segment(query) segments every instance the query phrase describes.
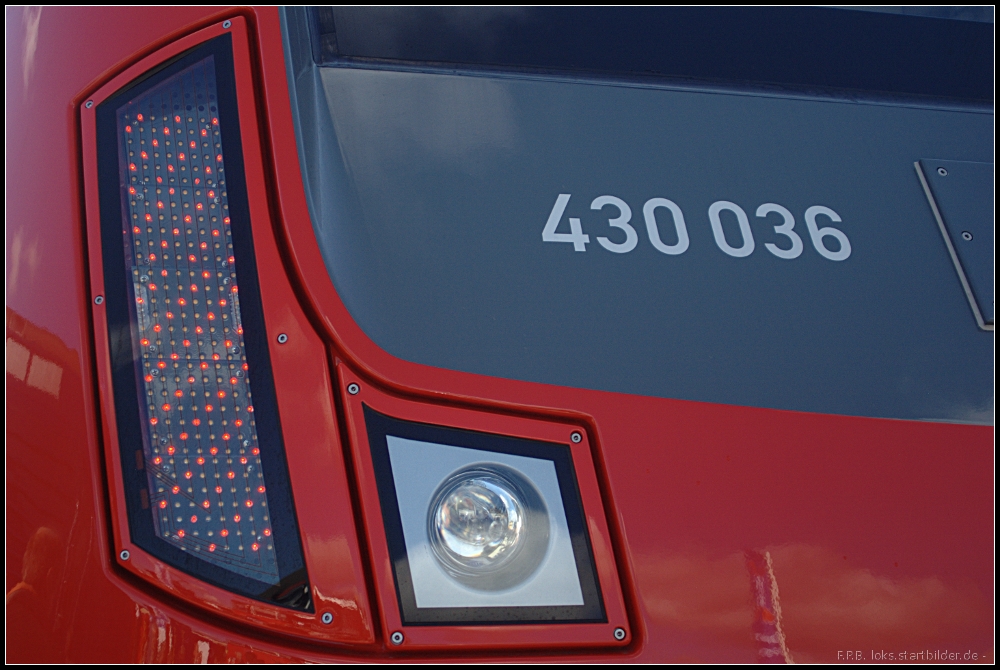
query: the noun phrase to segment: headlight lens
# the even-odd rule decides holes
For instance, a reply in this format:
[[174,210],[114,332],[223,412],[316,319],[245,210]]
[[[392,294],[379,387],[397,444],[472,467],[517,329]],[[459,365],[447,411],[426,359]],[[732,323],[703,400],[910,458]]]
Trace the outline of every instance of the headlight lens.
[[438,488],[432,497],[428,512],[428,529],[432,551],[446,572],[465,585],[482,590],[498,590],[511,587],[523,581],[535,571],[543,558],[548,545],[549,529],[548,514],[540,495],[528,481],[512,469],[496,464],[469,466],[449,476]]

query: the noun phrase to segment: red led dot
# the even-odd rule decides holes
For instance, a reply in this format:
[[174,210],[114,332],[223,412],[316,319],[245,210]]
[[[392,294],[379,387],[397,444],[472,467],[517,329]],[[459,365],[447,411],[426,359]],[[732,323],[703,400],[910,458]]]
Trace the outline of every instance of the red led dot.
[[166,362],[162,361],[161,361],[157,363],[158,367],[162,369],[166,367]]
[[179,298],[178,300],[178,304],[182,305],[182,306],[187,304],[184,298]]
[[251,547],[254,552],[258,551],[259,547],[260,546],[256,543],[252,543]]
[[159,140],[153,139],[152,141],[152,145],[155,147],[159,146],[158,141]]
[[184,153],[182,152],[181,151],[178,155],[179,160],[186,160],[186,157]]
[[213,312],[208,312],[207,317],[210,320],[214,320],[215,318],[215,316]]
[[263,486],[259,486],[257,490],[259,494],[260,493],[264,493],[265,491],[265,487]]
[[172,187],[168,190],[169,194],[175,194],[175,189]]
[[193,383],[196,381],[195,378],[196,377],[190,376],[187,379],[188,383]]
[[188,433],[184,432],[182,432],[179,437],[180,437],[181,440],[185,440],[189,438]]
[[137,226],[133,228],[133,232],[136,234],[137,234],[141,233],[141,229]]
[[176,485],[172,487],[172,493],[177,494],[180,492],[180,487]]
[[144,338],[145,339],[141,339],[140,342],[142,346],[148,346],[149,344],[149,340]]
[[176,353],[172,353],[170,356],[170,358],[174,360],[178,360],[179,359],[179,355]]
[[161,209],[165,208],[164,207],[164,203],[162,201],[158,201],[157,203],[157,207]]
[[166,312],[166,316],[168,319],[172,319],[174,316],[174,314],[172,312],[168,311]]
[[193,515],[190,520],[191,520],[191,523],[196,523],[197,521],[197,516]]
[[212,169],[210,167],[206,167],[205,169],[205,173],[207,174],[211,174],[212,173]]
[[181,117],[178,115],[179,116],[175,116],[174,121],[178,123],[181,121]]
[[135,187],[130,186],[129,189],[129,193],[134,195],[135,193],[136,195],[136,191]]
[[183,345],[186,347],[190,346],[191,344],[190,340],[185,339],[184,341],[183,339]]
[[225,216],[223,220],[225,224],[229,224],[230,222],[230,218]]
[[190,223],[192,220],[190,215],[186,215],[184,218],[184,221],[188,223]]
[[213,446],[213,447],[210,448],[210,454],[215,455],[218,453],[218,448],[217,448]]
[[200,419],[195,418],[195,419],[192,420],[192,424],[196,426],[199,426],[201,422]]
[[187,471],[183,474],[186,479],[190,479],[192,477],[192,473],[191,471]]
[[230,383],[231,385],[235,385],[238,383],[238,379],[235,377],[231,377],[230,379]]
[[210,507],[210,503],[208,500],[204,500],[202,504],[203,508],[207,509]]
[[248,461],[246,457],[241,457],[240,460],[241,464],[247,464]]
[[201,132],[202,137],[207,136],[208,133],[206,129],[202,129]]
[[154,291],[158,289],[157,288],[155,284],[151,283],[149,285],[149,289]]
[[141,298],[137,298],[137,303],[139,304],[143,304],[144,300]]
[[163,248],[167,248],[168,246],[168,242],[164,240],[165,241],[161,241],[161,247]]
[[153,463],[158,465],[158,464],[162,463],[162,457],[158,456],[157,456],[153,458]]
[[207,249],[207,244],[206,242],[202,242],[201,244],[200,242],[200,248],[203,249]]
[[168,274],[167,270],[161,270],[161,276],[162,276],[166,277]]
[[150,419],[150,423],[153,425],[155,425],[158,423],[158,419],[155,417],[154,417]]
[[229,533],[228,530],[224,529],[220,531],[220,536],[225,537],[227,537]]
[[269,528],[265,528],[263,531],[263,533],[264,535],[269,537],[271,534],[271,532]]
[[206,412],[210,412],[213,411],[213,406],[211,405],[206,405],[205,410]]
[[[196,326],[195,331],[199,334],[203,333],[203,330],[201,326]],[[207,368],[207,364],[203,366]]]
[[254,455],[259,455],[260,451],[259,448],[253,448],[251,452]]
[[157,176],[156,179],[157,183],[162,183],[162,177]]
[[223,398],[226,396],[226,392],[221,390],[217,392],[217,394],[219,398]]
[[149,259],[151,262],[156,260],[156,255],[154,254],[150,254],[149,257]]
[[[234,421],[234,424],[238,427],[242,426],[243,423],[242,420],[238,419]],[[237,383],[234,381],[232,381],[232,383]],[[236,379],[234,378],[233,378],[234,380]]]
[[202,274],[203,278],[207,279],[211,276],[210,273],[211,272],[205,271]]
[[167,168],[168,172],[173,172],[174,170],[174,166],[172,165],[168,165]]
[[132,131],[132,129],[131,125],[126,125],[125,129],[127,133],[131,133]]
[[162,410],[166,412],[169,411],[170,411],[171,407],[170,404],[167,403],[162,405]]
[[253,501],[251,500],[246,500],[245,504],[247,508],[251,508],[253,505]]
[[221,162],[222,160],[222,154],[218,154],[216,158],[217,161]]
[[[229,263],[233,264],[234,262],[235,264],[235,260],[234,256],[230,256],[228,259]],[[234,293],[236,291],[236,287],[234,285],[233,289]]]
[[190,262],[196,262],[196,260],[197,260],[195,255],[189,255],[189,257],[188,257]]
[[180,233],[180,232],[179,228],[174,228],[172,231],[174,235],[179,235]]
[[212,124],[214,125],[218,125],[218,123],[219,123],[217,118],[213,118],[212,120]]
[[168,455],[172,455],[174,454],[176,450],[174,446],[170,445],[169,447],[168,445],[167,451]]
[[190,144],[190,148],[196,148],[196,146],[197,146],[195,141],[191,141]]
[[203,361],[200,365],[200,368],[203,369],[208,369],[209,365],[208,363],[204,362]]
[[152,375],[146,375],[145,380],[147,382],[152,382],[153,380],[153,379]]
[[213,553],[216,549],[216,544],[212,543],[210,543],[209,547],[209,551]]
[[233,344],[232,340],[225,340],[224,343],[227,348],[233,346]]
[[200,184],[200,180],[201,181],[199,178],[195,178],[194,180],[194,184]]
[[198,210],[202,210],[203,208],[203,204],[201,203],[197,203],[196,205],[196,209]]
[[163,133],[166,134],[170,134],[170,130],[168,127],[164,127],[163,129]]
[[205,459],[203,457],[199,457],[196,459],[196,463],[200,465],[204,464],[205,463]]
[[228,433],[223,433],[222,438],[224,441],[228,441],[230,438],[232,436]]
[[247,369],[248,371],[248,365],[249,364],[245,363],[242,365],[242,369],[246,371]]
[[247,406],[247,410],[249,413],[253,413],[254,410],[252,405]]
[[139,122],[143,121],[144,119],[143,115],[140,112],[136,117]]
[[183,392],[179,389],[174,392],[175,397],[177,397],[179,398],[183,396]]
[[239,514],[235,514],[233,518],[234,522],[238,522],[237,523],[241,520],[241,516]]
[[215,197],[215,193],[213,190],[209,190],[208,193],[208,197],[213,198]]
[[148,158],[148,156],[147,152],[143,151],[142,151],[140,155],[141,155],[141,158],[146,159]]
[[216,353],[212,355],[212,359],[215,360],[220,360],[220,355]]
[[220,486],[216,486],[215,488],[215,492],[221,494],[222,492],[222,487]]
[[166,500],[162,500],[161,502],[160,500],[159,506],[162,510],[163,509],[167,507],[167,502]]
[[230,479],[234,479],[235,477],[235,473],[232,471],[231,471],[227,473],[227,477]]
[[153,330],[156,332],[160,332],[162,328],[160,324],[156,324],[153,326]]
[[182,529],[177,532],[177,536],[182,539],[185,535],[185,531]]
[[[152,215],[147,213],[145,216],[145,220],[148,222],[151,222],[152,220]],[[155,255],[151,258],[155,259]]]

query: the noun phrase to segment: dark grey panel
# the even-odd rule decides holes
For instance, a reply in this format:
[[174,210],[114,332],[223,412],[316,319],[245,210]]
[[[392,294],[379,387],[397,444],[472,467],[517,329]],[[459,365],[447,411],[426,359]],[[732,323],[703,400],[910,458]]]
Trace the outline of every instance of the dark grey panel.
[[[922,155],[992,161],[993,112],[881,104],[818,98],[768,96],[543,78],[314,67],[290,52],[300,149],[317,236],[335,286],[366,335],[391,354],[417,363],[500,377],[634,394],[848,415],[992,423],[993,414],[993,335],[977,328],[913,166]],[[656,197],[672,200],[684,214],[690,247],[678,256],[659,252],[650,241],[643,219],[643,204]],[[746,212],[756,247],[745,258],[725,254],[717,243],[707,212],[716,201],[734,202]],[[847,260],[833,261],[818,253],[806,228],[805,212],[817,204],[834,210],[842,222],[820,217],[816,223],[844,231],[852,248]],[[615,207],[591,210],[594,198],[612,195],[629,204],[638,244],[628,253],[611,253],[596,240],[623,243],[627,234],[608,225]],[[580,253],[571,244],[542,242],[542,230],[560,194],[571,194],[557,232],[570,232],[570,218],[578,218],[590,241]],[[791,249],[790,239],[774,232],[781,215],[755,216],[764,203],[777,203],[792,213],[804,249],[796,259],[782,259],[767,249]],[[741,246],[736,214],[720,214],[725,243]],[[655,212],[663,245],[677,242],[666,208]]]
[[976,317],[983,327],[992,327],[994,320],[994,204],[995,172],[993,163],[983,163],[924,159],[920,161],[921,175],[926,182],[932,207],[936,210],[942,232]]

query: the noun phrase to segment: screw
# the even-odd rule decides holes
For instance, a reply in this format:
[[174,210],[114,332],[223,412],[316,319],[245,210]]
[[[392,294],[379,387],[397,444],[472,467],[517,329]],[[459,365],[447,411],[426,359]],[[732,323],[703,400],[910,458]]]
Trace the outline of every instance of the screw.
[[400,645],[404,642],[404,637],[402,633],[398,631],[392,633],[390,637],[390,641],[395,645]]
[[230,28],[232,24],[230,20],[225,20],[222,25],[224,29],[228,29]]
[[943,167],[938,167],[937,171],[940,176],[946,176],[948,175],[948,171]]
[[324,612],[321,616],[322,623],[328,625],[332,623],[334,619],[334,615],[330,612]]
[[277,341],[279,344],[283,344],[287,342],[288,338],[287,334],[283,333],[282,333],[277,336]]
[[120,552],[120,556],[119,554],[121,560],[125,561],[129,560],[130,556],[130,552],[124,549]]
[[619,641],[625,640],[626,635],[626,631],[620,627],[615,629],[614,634],[615,639]]
[[971,241],[973,239],[973,235],[969,232],[964,230],[961,234],[962,238],[967,241]]
[[92,100],[88,100],[85,104],[85,107],[88,109],[92,108],[94,104]]
[[579,443],[582,441],[582,437],[581,433],[574,431],[571,435],[571,441],[574,443]]
[[95,304],[99,305],[103,304],[104,300],[104,296],[99,295],[94,298],[94,300]]
[[348,393],[352,395],[356,395],[359,393],[360,389],[359,385],[355,383],[352,383],[347,386]]

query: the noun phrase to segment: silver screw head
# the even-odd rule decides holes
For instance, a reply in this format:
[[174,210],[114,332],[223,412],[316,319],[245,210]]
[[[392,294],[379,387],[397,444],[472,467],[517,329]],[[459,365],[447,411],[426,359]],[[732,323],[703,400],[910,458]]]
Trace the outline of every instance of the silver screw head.
[[948,175],[948,171],[943,167],[938,167],[937,171],[940,176],[946,176]]
[[85,104],[85,107],[88,109],[92,108],[94,104],[92,100],[88,100]]
[[348,393],[352,395],[356,395],[359,393],[360,389],[359,385],[355,383],[350,383],[347,388]]
[[623,641],[626,637],[626,631],[620,627],[615,629],[614,636],[617,641]]
[[973,235],[969,232],[964,230],[961,234],[962,238],[967,241],[971,241],[973,239]]
[[578,432],[574,431],[571,435],[571,441],[574,443],[580,443],[582,440],[582,434]]
[[288,338],[287,334],[283,333],[282,333],[277,336],[277,340],[279,344],[283,344],[287,342]]
[[119,555],[121,560],[125,561],[129,560],[130,556],[130,552],[127,550],[122,549]]
[[330,612],[324,612],[321,616],[321,620],[323,624],[329,625],[333,622],[334,618],[333,614]]
[[228,29],[230,28],[232,24],[230,20],[225,20],[222,25],[224,29]]
[[392,633],[390,637],[390,641],[395,645],[400,645],[404,642],[404,637],[402,633],[398,631]]
[[103,304],[105,298],[101,295],[97,295],[94,299],[95,304],[99,305]]

